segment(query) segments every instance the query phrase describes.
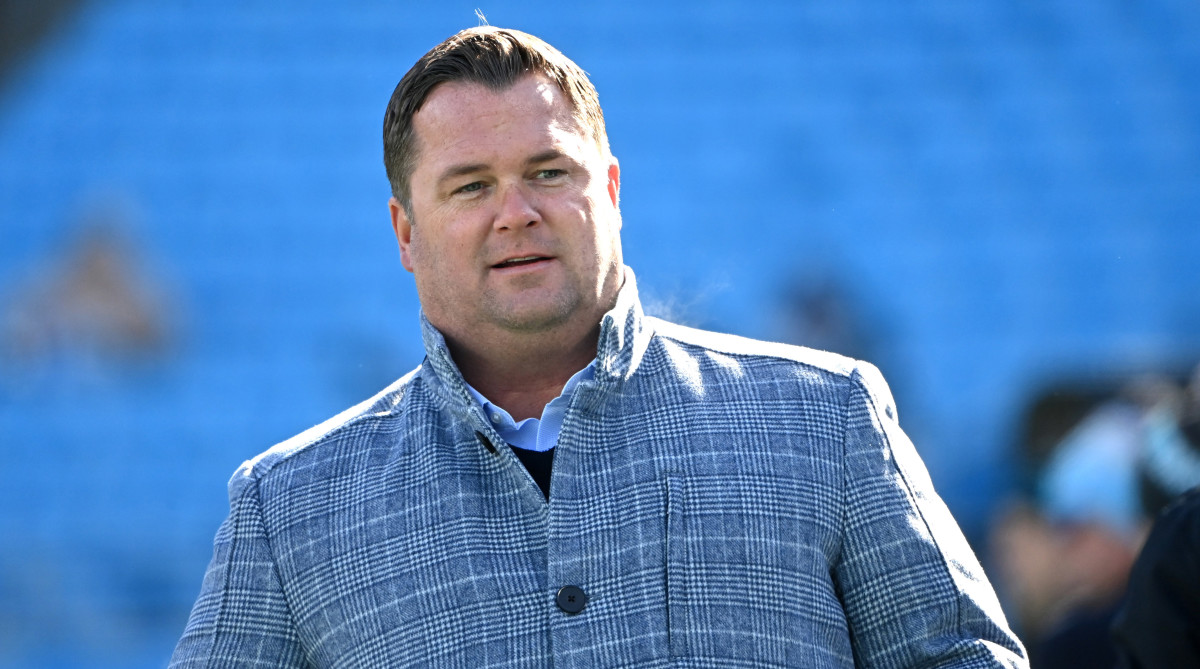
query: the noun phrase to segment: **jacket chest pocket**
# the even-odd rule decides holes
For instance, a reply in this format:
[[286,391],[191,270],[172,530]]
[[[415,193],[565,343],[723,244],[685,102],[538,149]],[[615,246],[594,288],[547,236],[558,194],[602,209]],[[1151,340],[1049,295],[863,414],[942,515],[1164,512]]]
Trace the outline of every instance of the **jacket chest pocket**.
[[781,478],[667,475],[665,482],[667,615],[670,656],[674,659],[723,659],[770,665],[795,666],[799,659],[804,666],[839,666],[841,652],[850,653],[843,612],[828,572],[831,553],[836,550],[837,516],[815,490],[803,491],[797,482]]

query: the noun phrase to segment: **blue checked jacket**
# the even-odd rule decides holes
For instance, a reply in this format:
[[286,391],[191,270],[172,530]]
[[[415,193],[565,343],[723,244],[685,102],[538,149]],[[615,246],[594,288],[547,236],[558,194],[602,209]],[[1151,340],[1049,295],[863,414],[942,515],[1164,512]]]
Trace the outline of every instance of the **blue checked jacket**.
[[[874,367],[827,353],[703,332],[643,316],[631,271],[615,308],[603,318],[595,376],[575,389],[556,447],[549,503],[473,401],[439,334],[423,319],[427,360],[380,395],[244,463],[229,483],[231,512],[216,535],[214,556],[171,667],[456,667],[1025,667],[1024,650],[1007,626],[991,587],[895,417],[887,386]],[[573,616],[556,606],[556,591],[569,584],[586,592],[586,608]]]

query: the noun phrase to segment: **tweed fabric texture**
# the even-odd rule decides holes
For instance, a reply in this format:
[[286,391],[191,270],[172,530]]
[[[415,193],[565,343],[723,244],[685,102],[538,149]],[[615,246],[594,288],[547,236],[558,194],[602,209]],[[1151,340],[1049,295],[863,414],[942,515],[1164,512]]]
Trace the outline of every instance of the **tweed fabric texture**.
[[[933,487],[912,445],[899,428],[887,386],[874,367],[827,353],[698,331],[643,316],[631,271],[616,306],[603,320],[594,378],[578,385],[564,420],[555,456],[549,503],[480,411],[436,330],[422,319],[428,356],[422,365],[374,398],[246,462],[229,482],[231,513],[217,534],[214,555],[172,667],[937,667],[1024,667],[1024,650],[1011,632],[982,570]],[[564,585],[579,585],[589,597],[583,612],[569,616],[555,605],[555,592]]]

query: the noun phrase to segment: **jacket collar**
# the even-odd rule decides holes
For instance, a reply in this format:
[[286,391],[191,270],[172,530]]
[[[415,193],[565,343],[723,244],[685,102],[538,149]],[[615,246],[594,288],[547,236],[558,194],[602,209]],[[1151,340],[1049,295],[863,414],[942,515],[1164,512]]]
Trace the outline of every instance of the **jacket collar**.
[[623,284],[613,308],[603,316],[597,348],[597,377],[604,383],[618,383],[627,379],[636,371],[647,348],[652,332],[645,317],[639,297],[634,274],[631,268],[625,266]]
[[[595,382],[602,388],[614,389],[631,376],[636,370],[648,345],[652,332],[645,318],[638,294],[634,272],[625,265],[623,284],[613,308],[602,317],[597,349]],[[420,320],[426,355],[422,376],[440,398],[453,406],[464,408],[479,425],[488,426],[456,364],[451,357],[443,336],[428,320],[422,310]]]

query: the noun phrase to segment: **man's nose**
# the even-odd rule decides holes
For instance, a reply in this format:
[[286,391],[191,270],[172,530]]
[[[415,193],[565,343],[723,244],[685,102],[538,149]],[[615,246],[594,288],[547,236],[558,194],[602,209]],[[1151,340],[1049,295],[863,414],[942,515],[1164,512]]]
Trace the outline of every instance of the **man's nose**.
[[514,184],[502,189],[499,209],[494,222],[495,230],[509,229],[514,230],[535,225],[542,220],[533,199],[524,184]]

